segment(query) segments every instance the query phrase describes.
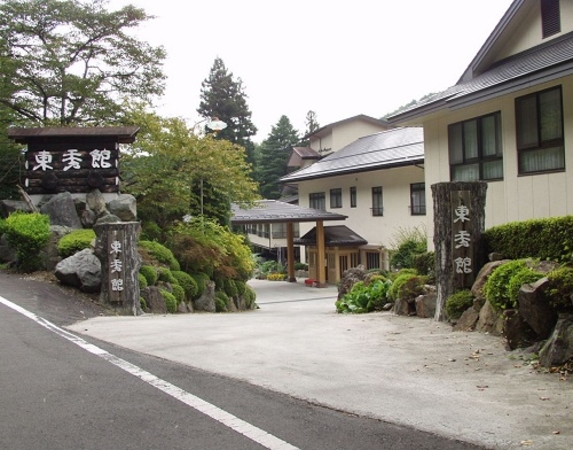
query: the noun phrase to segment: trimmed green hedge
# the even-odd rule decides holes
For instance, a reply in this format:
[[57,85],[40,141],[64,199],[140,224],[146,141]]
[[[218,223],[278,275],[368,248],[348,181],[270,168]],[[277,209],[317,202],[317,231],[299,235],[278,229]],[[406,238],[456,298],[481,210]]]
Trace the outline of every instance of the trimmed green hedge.
[[41,269],[41,260],[40,253],[50,239],[50,224],[48,216],[38,213],[30,213],[14,212],[6,220],[4,225],[6,238],[11,246],[16,249],[18,262],[18,270],[25,272],[31,272]]
[[496,252],[509,259],[519,259],[531,257],[562,262],[573,262],[573,216],[565,216],[541,219],[534,219],[525,221],[508,223],[490,228],[483,233],[488,252]]
[[91,243],[97,237],[93,229],[80,229],[78,230],[74,230],[64,236],[59,240],[57,248],[58,252],[58,255],[64,258],[71,256],[80,251],[91,247]]
[[140,240],[138,243],[139,248],[145,250],[154,258],[160,263],[164,264],[172,270],[180,270],[180,265],[174,256],[171,250],[156,241],[152,241]]

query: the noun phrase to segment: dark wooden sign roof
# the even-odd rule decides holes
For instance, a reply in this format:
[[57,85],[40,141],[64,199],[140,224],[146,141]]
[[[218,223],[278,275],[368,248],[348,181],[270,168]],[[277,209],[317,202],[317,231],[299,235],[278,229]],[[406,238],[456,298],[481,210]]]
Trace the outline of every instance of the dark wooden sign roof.
[[86,137],[84,138],[97,137],[116,138],[115,141],[121,143],[133,143],[140,128],[135,126],[128,126],[124,127],[55,127],[33,128],[8,128],[8,137],[20,143],[27,143],[32,140],[51,138],[77,138]]

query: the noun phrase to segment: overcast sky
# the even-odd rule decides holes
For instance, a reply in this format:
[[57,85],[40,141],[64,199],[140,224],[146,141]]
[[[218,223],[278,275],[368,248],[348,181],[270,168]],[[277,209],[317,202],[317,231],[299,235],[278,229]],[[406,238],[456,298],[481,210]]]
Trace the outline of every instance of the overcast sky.
[[263,141],[282,115],[286,115],[300,133],[304,132],[306,113],[313,109],[321,126],[363,113],[378,118],[425,94],[442,91],[456,82],[510,5],[513,0],[399,0],[358,0],[337,2],[324,0],[293,0],[281,2],[256,0],[110,0],[108,6],[111,11],[127,4],[137,5],[156,17],[138,30],[138,37],[154,45],[164,45],[168,55],[163,69],[167,76],[167,88],[158,111],[161,115],[183,117],[192,124],[201,119],[197,115],[201,83],[208,75],[216,57],[220,57],[234,77],[242,79],[253,122],[258,129],[254,142]]

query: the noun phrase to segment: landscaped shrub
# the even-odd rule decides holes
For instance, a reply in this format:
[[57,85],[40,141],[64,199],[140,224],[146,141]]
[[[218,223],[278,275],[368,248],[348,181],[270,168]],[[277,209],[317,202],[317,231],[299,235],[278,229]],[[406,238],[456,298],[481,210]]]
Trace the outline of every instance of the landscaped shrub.
[[543,273],[536,271],[528,267],[526,267],[515,273],[510,279],[508,288],[510,304],[514,307],[518,307],[518,301],[519,291],[523,285],[529,283],[533,283],[537,281],[545,276]]
[[158,280],[161,281],[173,284],[178,284],[177,280],[170,269],[164,267],[160,267],[158,270]]
[[158,279],[158,272],[156,268],[152,266],[148,265],[142,265],[139,270],[139,274],[140,273],[144,276],[147,281],[147,285],[150,286],[154,286],[156,283]]
[[74,230],[62,237],[58,242],[57,249],[58,255],[64,258],[71,256],[80,251],[91,247],[91,243],[97,237],[93,229],[80,229],[78,230]]
[[501,311],[515,307],[516,305],[512,300],[512,295],[510,289],[510,283],[513,276],[524,270],[530,270],[527,265],[525,259],[518,259],[503,264],[497,267],[489,276],[484,286],[483,291],[485,297],[496,310]]
[[395,240],[396,242],[392,244],[394,249],[391,251],[390,258],[390,262],[391,266],[398,269],[403,268],[414,268],[414,256],[427,252],[427,239],[425,230],[415,227],[411,229],[399,229],[396,235]]
[[186,296],[185,291],[183,287],[177,284],[173,284],[175,285],[172,285],[172,293],[176,299],[177,300],[177,304],[184,303],[186,300]]
[[224,281],[224,292],[230,297],[236,297],[238,294],[238,290],[235,281],[236,280],[228,279]]
[[243,295],[245,292],[247,286],[246,282],[245,282],[241,280],[235,280],[235,284],[237,288],[238,295]]
[[178,283],[184,290],[184,292],[188,300],[194,299],[197,294],[198,290],[197,284],[195,280],[192,276],[185,272],[181,271],[172,271],[172,276],[176,279]]
[[428,283],[432,285],[435,281],[435,252],[425,252],[418,254],[414,255],[412,259],[413,267],[417,272],[418,274],[423,275],[428,277]]
[[242,294],[247,309],[254,309],[256,306],[256,293],[252,287],[250,285],[246,284],[244,293]]
[[296,270],[300,270],[307,271],[308,269],[308,264],[303,263],[299,262],[295,262],[294,265],[294,269]]
[[426,278],[419,275],[406,272],[397,277],[393,282],[388,294],[389,299],[393,301],[404,298],[413,298],[424,293],[424,287],[426,283]]
[[155,259],[159,262],[167,266],[172,270],[180,270],[180,264],[175,258],[172,252],[166,247],[158,242],[152,241],[140,240],[138,243],[140,253],[147,252],[151,257]]
[[166,290],[162,289],[161,288],[160,292],[162,296],[165,301],[167,310],[168,312],[173,313],[177,312],[178,304],[178,302],[175,296],[171,293]]
[[50,237],[50,225],[48,216],[38,213],[27,213],[15,212],[6,219],[5,226],[5,234],[9,244],[17,251],[18,269],[24,272],[32,272],[41,268],[41,263],[40,252],[47,243]]
[[367,285],[362,281],[356,282],[352,287],[351,291],[346,294],[339,300],[334,303],[338,313],[365,313],[377,310],[381,310],[383,305],[387,302],[388,291],[393,283],[389,280],[379,280],[372,281]]
[[547,277],[549,281],[549,286],[545,293],[551,305],[559,312],[573,312],[573,300],[571,296],[573,295],[573,267],[567,266],[563,266],[552,271],[547,274]]
[[202,297],[200,296],[203,295],[206,285],[206,284],[210,279],[208,275],[204,273],[192,273],[191,275],[192,277],[195,281],[197,285],[197,289],[196,298]]
[[521,259],[530,257],[567,263],[573,260],[573,216],[564,216],[507,223],[487,229],[483,234],[488,252],[497,252],[509,259]]
[[216,312],[226,312],[227,310],[227,305],[229,301],[229,297],[228,296],[225,292],[221,291],[216,291],[215,296],[215,300]]
[[462,314],[464,312],[472,306],[474,298],[470,289],[465,289],[456,292],[447,298],[445,306],[446,313],[449,319],[458,319]]
[[283,273],[279,273],[273,272],[274,273],[269,273],[266,275],[266,279],[270,281],[283,281],[286,279],[287,275]]
[[5,233],[7,225],[6,226],[6,221],[2,218],[0,218],[0,236]]
[[139,288],[142,289],[146,288],[148,286],[147,281],[147,280],[143,274],[139,273],[138,274]]

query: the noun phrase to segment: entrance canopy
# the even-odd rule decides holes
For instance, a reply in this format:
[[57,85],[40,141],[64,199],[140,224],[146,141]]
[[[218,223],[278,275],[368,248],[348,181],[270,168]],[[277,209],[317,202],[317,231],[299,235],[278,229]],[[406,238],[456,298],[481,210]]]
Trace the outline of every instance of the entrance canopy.
[[[263,200],[258,202],[253,208],[247,209],[243,209],[233,203],[231,221],[231,225],[287,223],[287,249],[288,273],[289,281],[296,281],[294,274],[294,239],[293,224],[304,222],[316,222],[316,235],[318,260],[323,261],[325,257],[324,221],[345,220],[347,216],[326,211],[303,207],[275,200]],[[317,269],[318,273],[318,282],[317,286],[322,287],[326,286],[326,275],[324,266],[320,264]]]

